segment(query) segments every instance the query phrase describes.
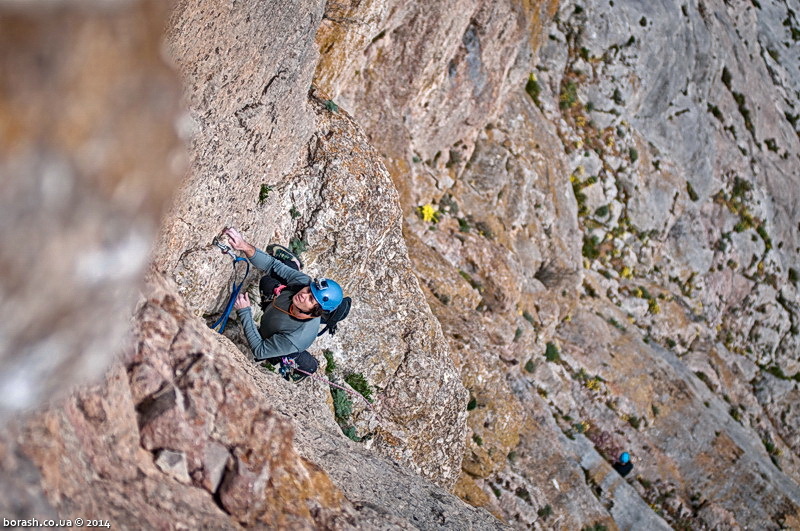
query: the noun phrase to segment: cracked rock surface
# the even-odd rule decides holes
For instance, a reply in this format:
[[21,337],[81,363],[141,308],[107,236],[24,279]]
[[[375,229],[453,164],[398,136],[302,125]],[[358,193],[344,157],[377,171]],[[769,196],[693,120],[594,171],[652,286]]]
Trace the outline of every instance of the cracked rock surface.
[[[0,443],[0,508],[21,518],[97,516],[122,527],[197,528],[563,529],[606,528],[776,529],[800,527],[798,255],[800,8],[795,0],[653,2],[568,0],[400,2],[396,0],[177,1],[170,13],[148,1],[57,3],[37,12],[0,0],[0,38],[15,42],[0,51],[0,80],[0,173],[0,217],[27,246],[3,245],[0,349],[5,415],[54,399],[41,409],[8,422]],[[293,386],[253,360],[234,319],[223,336],[208,329],[226,302],[234,272],[211,242],[229,224],[261,248],[272,241],[299,249],[308,273],[339,279],[354,303],[350,317],[311,348],[323,375],[351,391],[356,373],[368,383],[374,402],[351,400],[314,378]],[[162,215],[184,167],[175,149],[177,136],[188,139],[189,165],[167,214]],[[631,452],[635,468],[623,479],[611,466],[621,451]],[[178,117],[175,77],[166,70],[163,52],[183,83],[186,113]],[[141,283],[145,251],[152,243],[148,283]],[[253,272],[244,284],[252,293],[259,277]]]

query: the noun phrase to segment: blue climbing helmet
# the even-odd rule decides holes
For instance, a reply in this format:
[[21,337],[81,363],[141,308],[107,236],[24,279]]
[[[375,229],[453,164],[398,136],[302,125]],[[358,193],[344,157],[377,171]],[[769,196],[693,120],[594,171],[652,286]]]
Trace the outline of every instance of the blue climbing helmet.
[[623,464],[627,464],[630,460],[630,456],[628,452],[624,452],[619,456],[619,461]]
[[340,285],[336,282],[332,280],[324,278],[313,279],[310,285],[310,288],[314,297],[324,311],[330,312],[336,309],[342,301],[343,297],[343,291]]

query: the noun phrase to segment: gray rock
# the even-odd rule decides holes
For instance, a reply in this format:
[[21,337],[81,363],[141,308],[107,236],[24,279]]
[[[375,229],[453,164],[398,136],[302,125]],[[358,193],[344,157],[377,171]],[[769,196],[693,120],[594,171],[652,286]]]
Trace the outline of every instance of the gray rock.
[[182,483],[187,484],[191,482],[188,471],[186,457],[182,452],[177,452],[169,450],[161,450],[157,455],[155,459],[155,464],[161,471]]

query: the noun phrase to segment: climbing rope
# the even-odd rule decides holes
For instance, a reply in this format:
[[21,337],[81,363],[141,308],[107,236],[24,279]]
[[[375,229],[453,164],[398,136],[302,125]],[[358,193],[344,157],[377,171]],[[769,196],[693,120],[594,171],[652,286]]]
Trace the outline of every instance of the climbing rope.
[[[220,317],[211,327],[213,329],[220,327],[218,332],[223,333],[237,297],[249,273],[250,267],[250,262],[245,258],[237,256],[230,247],[220,242],[218,238],[214,238],[213,244],[219,248],[223,254],[228,254],[233,258],[234,278],[231,294],[225,309],[223,313]],[[235,281],[236,275],[236,264],[241,261],[245,262],[246,266],[245,273],[238,285]]]
[[331,386],[339,389],[351,395],[362,399],[375,416],[378,421],[380,421],[380,417],[369,401],[361,394],[334,383],[318,375],[303,370],[298,367],[294,359],[285,357],[281,359],[281,365],[279,371],[281,375],[285,377],[290,371],[294,370],[323,382]]

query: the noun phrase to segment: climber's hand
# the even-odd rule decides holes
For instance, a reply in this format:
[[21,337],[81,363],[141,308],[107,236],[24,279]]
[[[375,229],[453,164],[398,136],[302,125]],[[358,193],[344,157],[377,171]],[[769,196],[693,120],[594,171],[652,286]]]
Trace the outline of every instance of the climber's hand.
[[232,248],[236,250],[242,251],[246,243],[242,235],[238,231],[238,230],[232,227],[230,227],[225,229],[224,233],[228,238]]
[[251,305],[248,294],[246,293],[243,294],[239,293],[234,303],[234,308],[238,310],[240,309],[249,308]]
[[243,236],[239,233],[238,229],[231,227],[225,229],[224,234],[228,238],[232,248],[243,252],[248,258],[252,258],[256,252],[256,248],[244,240]]

